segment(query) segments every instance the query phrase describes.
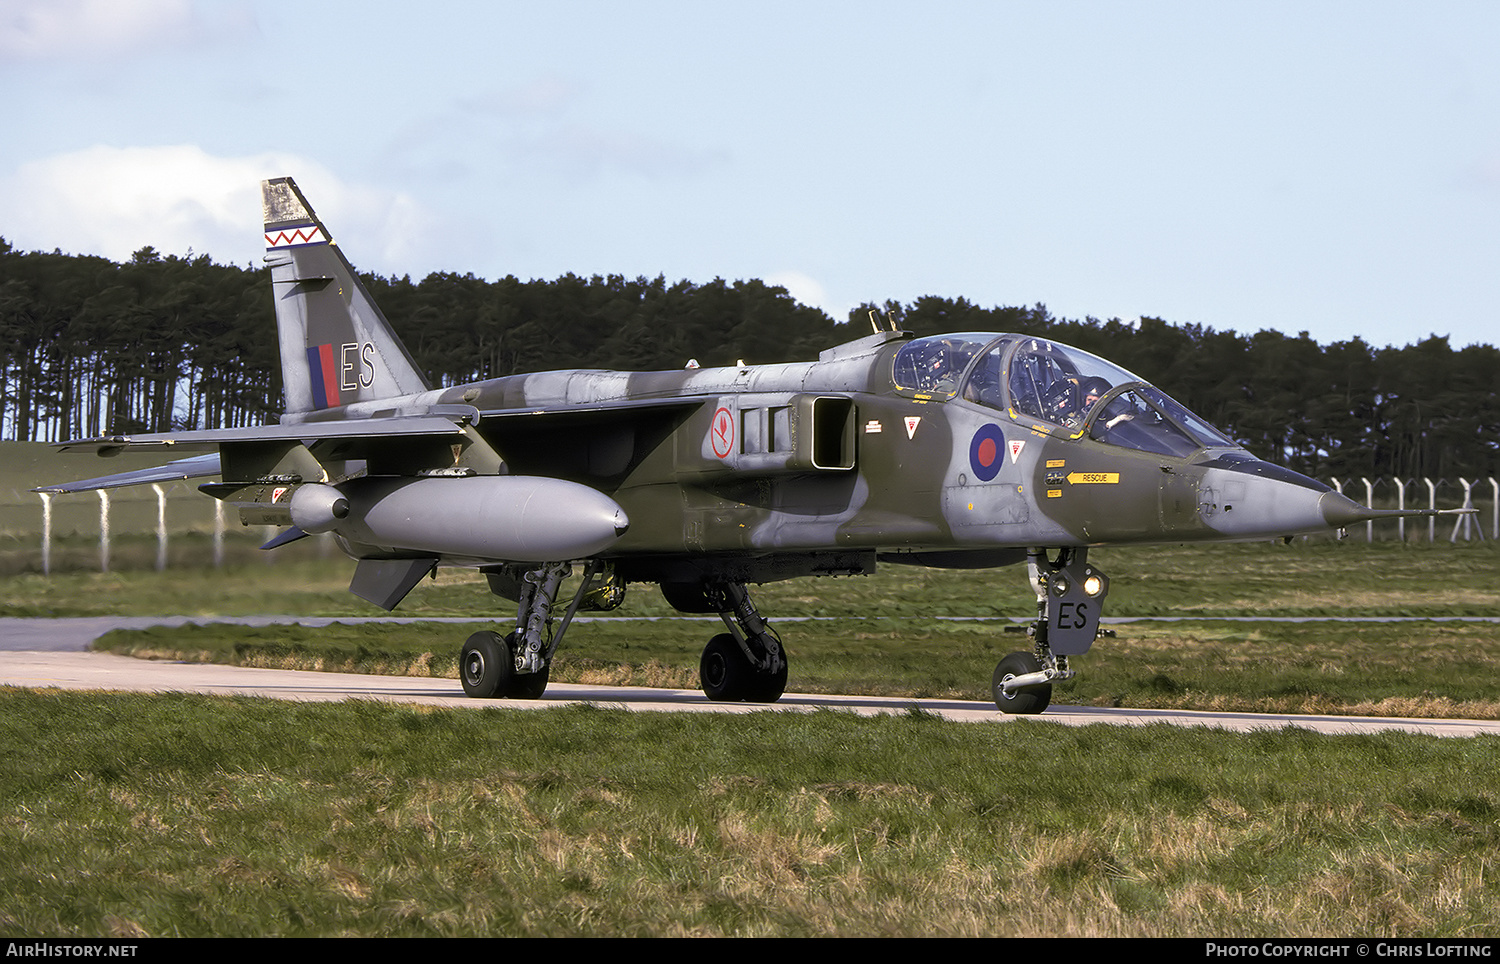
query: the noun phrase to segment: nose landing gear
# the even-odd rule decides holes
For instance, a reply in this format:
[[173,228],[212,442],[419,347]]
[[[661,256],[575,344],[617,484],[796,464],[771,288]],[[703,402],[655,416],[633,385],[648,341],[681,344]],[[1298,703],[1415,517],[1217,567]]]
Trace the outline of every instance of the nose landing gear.
[[1098,635],[1103,602],[1108,592],[1109,578],[1087,563],[1087,548],[1062,548],[1054,561],[1043,548],[1028,550],[1028,574],[1038,600],[1038,619],[1027,629],[1034,642],[1034,653],[1017,652],[1007,655],[997,665],[992,678],[992,692],[997,708],[1007,713],[1023,715],[1041,714],[1050,704],[1053,682],[1071,679],[1076,672],[1068,668],[1068,656],[1086,653]]

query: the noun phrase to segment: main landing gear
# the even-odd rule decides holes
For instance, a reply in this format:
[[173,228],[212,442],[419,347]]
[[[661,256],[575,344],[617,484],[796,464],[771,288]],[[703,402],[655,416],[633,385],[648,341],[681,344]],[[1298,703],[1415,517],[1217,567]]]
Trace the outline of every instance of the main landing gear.
[[460,660],[461,680],[466,695],[476,698],[494,698],[537,699],[544,693],[550,668],[545,666],[540,672],[521,673],[516,668],[517,633],[504,636],[492,631],[480,631],[470,636],[462,648]]
[[554,630],[552,612],[562,580],[572,571],[568,563],[547,563],[531,569],[509,568],[488,574],[492,591],[519,603],[515,630],[504,636],[494,631],[479,631],[467,639],[460,653],[460,678],[466,695],[477,698],[539,699],[544,693],[549,679],[551,660],[578,608],[613,609],[623,600],[624,586],[603,564],[591,561],[567,611]]
[[709,699],[721,702],[775,703],[784,693],[788,674],[788,663],[778,635],[758,613],[743,583],[723,583],[701,584],[665,582],[660,585],[667,601],[680,612],[718,614],[728,631],[711,637],[700,658],[700,685]]
[[992,676],[992,692],[997,707],[1006,713],[1022,715],[1040,714],[1050,704],[1053,682],[1071,679],[1076,672],[1068,668],[1068,656],[1086,653],[1098,635],[1103,601],[1108,592],[1109,578],[1087,564],[1087,548],[1060,549],[1054,561],[1043,548],[1028,550],[1028,576],[1038,598],[1038,619],[1026,629],[1034,642],[1034,652],[1014,652],[1001,659]]

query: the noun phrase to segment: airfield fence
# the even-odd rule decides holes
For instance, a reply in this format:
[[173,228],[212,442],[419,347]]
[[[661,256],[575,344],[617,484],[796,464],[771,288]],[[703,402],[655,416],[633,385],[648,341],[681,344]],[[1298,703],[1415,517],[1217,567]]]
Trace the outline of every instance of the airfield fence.
[[[309,537],[269,553],[257,550],[279,530],[268,526],[242,526],[220,502],[203,496],[191,483],[176,482],[106,491],[48,495],[16,490],[0,491],[0,575],[30,572],[190,567],[216,566],[256,559],[271,565],[282,559],[337,555],[331,534]],[[1475,512],[1424,518],[1404,518],[1367,522],[1348,529],[1347,537],[1355,540],[1447,543],[1500,539],[1500,483],[1492,477],[1480,480],[1408,479],[1329,479],[1330,485],[1359,502],[1379,508],[1469,508]]]

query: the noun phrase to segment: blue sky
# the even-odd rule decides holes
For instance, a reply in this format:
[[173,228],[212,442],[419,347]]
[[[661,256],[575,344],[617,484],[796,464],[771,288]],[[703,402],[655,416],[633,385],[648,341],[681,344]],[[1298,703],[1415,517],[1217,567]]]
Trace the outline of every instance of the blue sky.
[[958,295],[984,306],[1043,303],[1063,317],[1158,317],[1220,329],[1306,331],[1325,344],[1358,336],[1381,346],[1447,334],[1455,346],[1500,340],[1500,3],[862,2],[338,2],[268,3],[242,0],[0,0],[0,235],[18,247],[124,257],[143,245],[246,265],[260,258],[258,179],[292,174],[359,268],[417,278],[435,270],[550,278],[566,273],[771,280],[839,318],[860,301]]

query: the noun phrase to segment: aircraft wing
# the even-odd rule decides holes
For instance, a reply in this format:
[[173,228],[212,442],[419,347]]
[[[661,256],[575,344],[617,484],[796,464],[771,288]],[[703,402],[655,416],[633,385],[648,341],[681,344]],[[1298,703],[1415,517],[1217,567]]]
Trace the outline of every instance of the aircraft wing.
[[[457,439],[482,421],[507,462],[518,470],[590,478],[617,476],[647,453],[676,424],[703,405],[705,398],[675,398],[609,401],[580,405],[557,404],[479,411],[467,405],[446,405],[411,414],[366,418],[286,421],[275,425],[97,437],[59,443],[60,452],[90,452],[107,457],[127,449],[172,451],[217,450],[156,467],[39,487],[33,491],[52,493],[77,492],[219,475],[231,454],[267,445],[339,445],[347,457],[362,457],[384,446],[407,447],[421,439]],[[620,453],[600,464],[599,448]],[[559,433],[570,442],[559,444]]]
[[79,492],[141,484],[175,481],[218,475],[221,467],[220,455],[215,452],[174,461],[161,466],[66,483],[37,487],[31,491],[51,494]]
[[267,443],[282,443],[286,445],[335,440],[357,441],[461,435],[466,423],[478,418],[471,408],[467,412],[314,422],[301,422],[264,426],[101,437],[60,443],[59,452],[93,452],[106,458],[127,449],[189,450],[219,447],[220,451],[177,460],[161,466],[71,482],[38,487],[32,491],[51,493],[77,492],[221,475],[224,449]]
[[299,441],[460,434],[461,422],[470,420],[467,416],[416,415],[317,422],[301,422],[251,427],[215,429],[123,436],[110,436],[59,443],[59,451],[93,451],[101,455],[112,455],[125,448],[144,448],[153,447],[189,449],[214,447],[224,444],[255,442]]

